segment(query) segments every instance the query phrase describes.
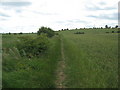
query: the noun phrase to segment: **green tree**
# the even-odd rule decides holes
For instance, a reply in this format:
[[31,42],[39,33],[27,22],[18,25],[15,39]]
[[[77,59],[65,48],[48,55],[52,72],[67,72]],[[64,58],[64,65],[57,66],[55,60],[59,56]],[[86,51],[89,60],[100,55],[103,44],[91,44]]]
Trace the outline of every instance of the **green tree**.
[[41,35],[43,33],[47,35],[47,37],[51,37],[55,35],[54,31],[51,29],[52,28],[41,26],[43,27],[39,28],[39,30],[37,32],[38,35]]
[[116,25],[115,28],[118,28],[118,25]]
[[108,25],[105,25],[105,28],[108,28]]

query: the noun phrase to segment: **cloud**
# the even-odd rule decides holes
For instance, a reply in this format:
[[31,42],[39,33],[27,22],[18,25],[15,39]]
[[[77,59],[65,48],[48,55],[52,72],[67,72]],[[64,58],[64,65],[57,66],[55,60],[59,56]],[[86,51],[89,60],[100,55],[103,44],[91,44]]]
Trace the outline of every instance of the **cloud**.
[[[0,31],[1,32],[22,32],[20,31],[27,32],[31,32],[37,30],[41,26],[47,26],[53,28],[54,30],[58,30],[64,28],[74,28],[89,27],[93,27],[95,23],[98,28],[107,24],[111,24],[111,26],[117,24],[117,18],[118,16],[116,12],[117,12],[117,0],[90,0],[92,1],[86,0],[1,0],[0,3],[0,24],[3,29],[1,30]],[[34,24],[34,28],[33,26]]]
[[116,10],[118,8],[114,7],[104,7],[100,6],[100,7],[96,5],[89,5],[91,6],[86,6],[86,9],[89,10],[95,11],[98,10]]
[[98,3],[103,6],[104,5],[106,5],[106,2],[102,2],[104,1]]
[[0,21],[6,21],[8,19],[0,18]]
[[78,19],[73,19],[75,20],[67,20],[67,22],[76,23],[87,23],[87,21]]
[[17,13],[21,13],[23,11],[19,9],[16,10]]
[[12,7],[19,7],[28,6],[32,4],[31,2],[22,2],[18,1],[20,2],[1,2],[2,7],[3,6]]
[[89,17],[99,19],[104,19],[113,20],[117,20],[118,18],[118,13],[114,13],[112,14],[101,14],[97,16],[95,15],[90,15],[86,16]]
[[89,23],[87,21],[78,19],[70,19],[72,20],[67,20],[63,21],[65,20],[57,21],[56,22],[56,23],[61,24],[66,24],[64,23],[70,24],[75,23],[73,24],[82,23]]
[[[92,11],[103,10],[116,10],[118,8],[115,6],[113,5],[115,4],[111,5],[107,4],[110,2],[103,2],[103,1],[95,3],[91,1],[91,2],[85,5],[85,9],[88,10]],[[116,4],[116,1],[115,2]]]
[[1,12],[0,11],[0,16],[6,17],[10,17],[10,16]]
[[42,15],[57,15],[57,13],[50,13],[37,11],[31,11],[34,13]]

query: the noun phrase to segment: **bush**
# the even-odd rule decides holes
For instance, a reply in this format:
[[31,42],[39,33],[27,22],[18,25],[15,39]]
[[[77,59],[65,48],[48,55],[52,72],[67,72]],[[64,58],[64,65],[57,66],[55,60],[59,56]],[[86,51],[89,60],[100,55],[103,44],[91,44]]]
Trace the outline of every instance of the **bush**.
[[54,31],[50,28],[49,28],[42,26],[42,27],[38,29],[40,30],[36,33],[39,35],[43,33],[47,34],[47,37],[51,37],[55,35]]
[[26,56],[30,58],[34,56],[38,56],[43,53],[47,51],[45,50],[47,50],[49,46],[49,42],[47,36],[43,34],[41,35],[36,37],[32,37],[28,36],[20,37],[21,41],[20,40],[19,45],[17,45],[21,55],[24,56]]
[[77,33],[73,33],[76,34],[84,34],[84,32],[75,32]]
[[114,31],[111,32],[114,33]]

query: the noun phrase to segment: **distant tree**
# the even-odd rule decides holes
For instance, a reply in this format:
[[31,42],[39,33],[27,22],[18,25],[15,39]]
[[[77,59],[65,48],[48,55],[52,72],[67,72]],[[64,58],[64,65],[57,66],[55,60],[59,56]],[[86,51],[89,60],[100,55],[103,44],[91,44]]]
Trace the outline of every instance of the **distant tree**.
[[115,28],[118,28],[118,25],[116,25]]
[[19,34],[23,34],[21,31]]
[[8,34],[10,35],[12,33],[9,32]]
[[111,28],[111,27],[112,26],[108,27]]
[[47,35],[49,37],[51,37],[55,35],[53,30],[51,28],[42,26],[43,27],[39,28],[39,30],[37,32],[38,36],[39,35],[43,33]]
[[108,28],[108,25],[105,25],[105,28]]
[[65,30],[70,30],[68,28]]
[[17,35],[17,33],[14,33],[14,35]]
[[114,33],[114,31],[111,32]]

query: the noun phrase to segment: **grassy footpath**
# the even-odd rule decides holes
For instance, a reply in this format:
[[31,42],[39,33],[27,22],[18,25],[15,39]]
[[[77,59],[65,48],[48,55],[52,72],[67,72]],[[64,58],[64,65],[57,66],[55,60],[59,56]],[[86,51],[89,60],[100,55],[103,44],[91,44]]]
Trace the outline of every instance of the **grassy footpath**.
[[[64,49],[66,64],[66,70],[65,72],[67,77],[66,78],[65,82],[67,87],[74,88],[113,88],[117,87],[118,79],[118,39],[118,34],[116,33],[104,33],[107,31],[111,32],[112,30],[112,29],[110,30],[81,30],[81,32],[85,31],[85,34],[73,34],[77,31],[64,31],[59,33],[63,36],[61,36],[63,40],[64,45]],[[79,29],[78,31],[80,31]]]
[[[19,54],[19,51],[16,49],[15,49],[17,41],[19,41],[18,37],[21,36],[19,35],[3,35],[3,47],[5,51],[3,53],[3,88],[54,88],[55,86],[55,72],[57,64],[57,63],[61,57],[60,48],[60,40],[59,36],[55,36],[49,40],[50,42],[50,47],[46,54],[41,55],[39,58],[35,58],[35,57],[30,59],[23,57],[22,58]],[[21,35],[22,38],[22,36],[26,36],[25,35]],[[33,36],[37,36],[35,35],[30,35]]]

